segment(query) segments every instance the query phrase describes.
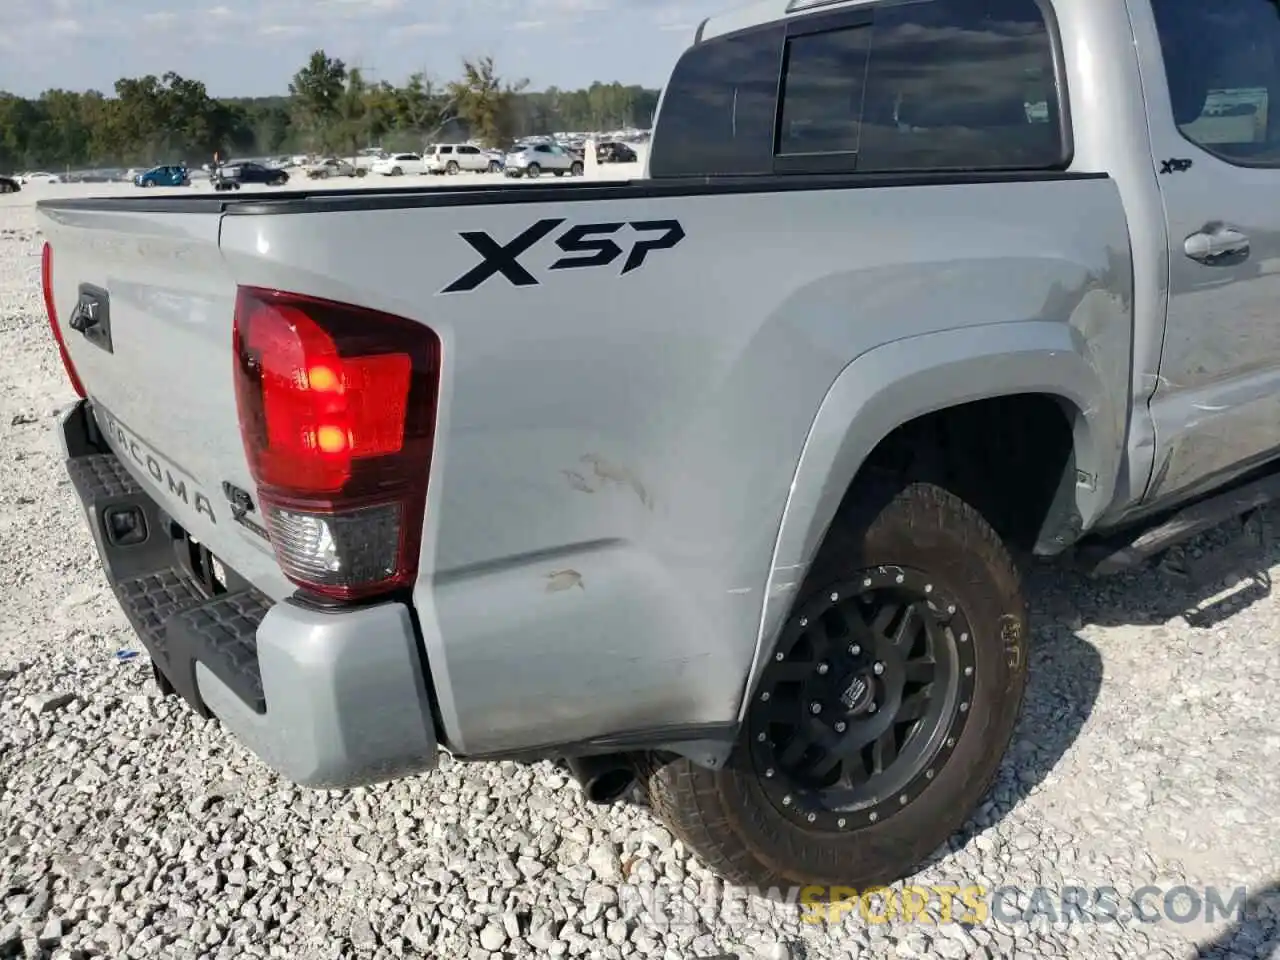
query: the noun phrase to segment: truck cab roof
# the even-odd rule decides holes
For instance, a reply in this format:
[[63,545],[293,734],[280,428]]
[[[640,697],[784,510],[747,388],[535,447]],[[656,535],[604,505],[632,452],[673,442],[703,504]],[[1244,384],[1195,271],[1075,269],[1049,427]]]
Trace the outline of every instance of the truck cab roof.
[[820,10],[841,9],[867,3],[871,0],[758,0],[754,2],[734,7],[706,19],[698,30],[697,39],[702,40],[778,21],[792,15],[799,16]]

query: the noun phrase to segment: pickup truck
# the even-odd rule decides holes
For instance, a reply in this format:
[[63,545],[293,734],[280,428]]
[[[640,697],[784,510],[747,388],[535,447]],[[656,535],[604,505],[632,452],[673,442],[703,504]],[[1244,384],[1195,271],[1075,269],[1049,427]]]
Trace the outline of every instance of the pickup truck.
[[1280,449],[1280,118],[1269,115],[1270,91],[1280,92],[1280,19],[1273,1],[926,0],[906,3],[765,0],[703,22],[664,89],[644,175],[634,181],[297,191],[262,195],[42,200],[43,284],[54,337],[80,399],[60,425],[67,463],[111,586],[150,653],[158,682],[218,721],[290,781],[334,789],[429,772],[441,748],[462,759],[554,760],[570,768],[593,802],[647,802],[710,867],[737,884],[863,885],[905,875],[960,827],[993,781],[1019,716],[1029,662],[1025,564],[1066,555],[1102,574],[1139,564],[1181,538],[1274,498]]

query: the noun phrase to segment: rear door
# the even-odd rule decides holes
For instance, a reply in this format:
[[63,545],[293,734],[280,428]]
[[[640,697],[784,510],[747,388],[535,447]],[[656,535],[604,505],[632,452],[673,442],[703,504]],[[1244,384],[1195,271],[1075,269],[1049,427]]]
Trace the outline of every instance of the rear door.
[[460,162],[463,169],[471,171],[479,171],[487,168],[487,160],[478,147],[467,145],[459,146]]
[[1147,94],[1153,158],[1164,201],[1169,237],[1169,302],[1160,376],[1151,407],[1159,450],[1148,499],[1161,500],[1212,485],[1280,453],[1280,207],[1280,20],[1274,0],[1234,0],[1230,3],[1206,3],[1201,0],[1130,0]]

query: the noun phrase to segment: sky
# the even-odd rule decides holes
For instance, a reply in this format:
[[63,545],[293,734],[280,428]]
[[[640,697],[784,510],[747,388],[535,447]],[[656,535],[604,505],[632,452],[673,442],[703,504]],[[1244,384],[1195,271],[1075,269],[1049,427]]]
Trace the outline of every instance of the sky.
[[368,78],[398,83],[419,69],[442,81],[457,76],[463,56],[492,55],[500,76],[529,79],[532,89],[582,87],[597,79],[660,87],[702,18],[743,3],[733,0],[0,0],[0,90],[32,97],[49,88],[110,90],[117,77],[174,72],[203,81],[213,96],[248,96],[286,93],[289,79],[316,47],[364,69]]

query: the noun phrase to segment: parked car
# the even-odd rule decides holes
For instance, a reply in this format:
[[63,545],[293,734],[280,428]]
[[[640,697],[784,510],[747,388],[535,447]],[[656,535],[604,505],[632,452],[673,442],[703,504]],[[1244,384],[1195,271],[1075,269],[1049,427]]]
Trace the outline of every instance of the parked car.
[[353,177],[358,175],[358,169],[347,161],[342,159],[330,157],[323,159],[316,163],[306,167],[306,174],[309,179],[325,179],[337,176]]
[[371,173],[387,176],[420,175],[426,172],[426,162],[420,153],[399,153],[388,157],[374,161],[369,168]]
[[285,170],[250,161],[244,161],[221,165],[211,171],[211,180],[216,190],[238,189],[243,184],[257,184],[277,187],[286,185],[289,180],[289,173]]
[[30,184],[39,183],[54,184],[63,182],[64,176],[43,171],[36,171],[23,173],[16,178],[20,184]]
[[550,172],[559,177],[569,174],[576,176],[582,175],[584,168],[583,160],[573,155],[563,147],[555,144],[539,143],[522,147],[508,153],[505,159],[504,168],[507,176],[514,178],[525,176],[531,179],[537,178],[545,171]]
[[630,146],[620,141],[605,141],[598,144],[596,148],[597,162],[602,163],[632,163],[637,161],[637,154]]
[[136,175],[133,182],[137,187],[148,188],[162,186],[176,187],[181,186],[190,186],[191,180],[186,166],[176,165],[156,166]]
[[376,163],[391,156],[386,150],[378,147],[371,147],[360,150],[353,159],[353,164],[358,171],[372,172],[372,168]]
[[465,144],[444,144],[434,145],[426,158],[426,168],[429,173],[438,175],[443,174],[453,175],[463,171],[476,172],[497,172],[502,166],[477,145]]
[[20,191],[21,185],[16,178],[7,176],[0,176],[0,194],[9,193],[15,193]]
[[[1182,538],[1280,497],[1280,349],[1273,265],[1280,256],[1280,127],[1262,121],[1279,96],[1280,22],[1273,0],[1081,2],[950,0],[895,4],[831,3],[786,14],[781,0],[705,20],[663,89],[645,180],[564,187],[313,194],[276,201],[179,199],[157,208],[126,197],[40,201],[49,319],[78,402],[60,422],[63,451],[108,580],[154,662],[156,682],[232,732],[291,781],[345,788],[431,770],[441,746],[460,759],[561,757],[593,802],[618,802],[637,784],[679,837],[720,875],[742,886],[865,889],[909,873],[968,819],[992,783],[1019,719],[1031,656],[1025,568],[1034,558],[1060,556],[1098,574],[1134,567]],[[1210,111],[1226,99],[1258,105],[1248,128]],[[1053,710],[1026,717],[1025,742],[1057,736]]]

